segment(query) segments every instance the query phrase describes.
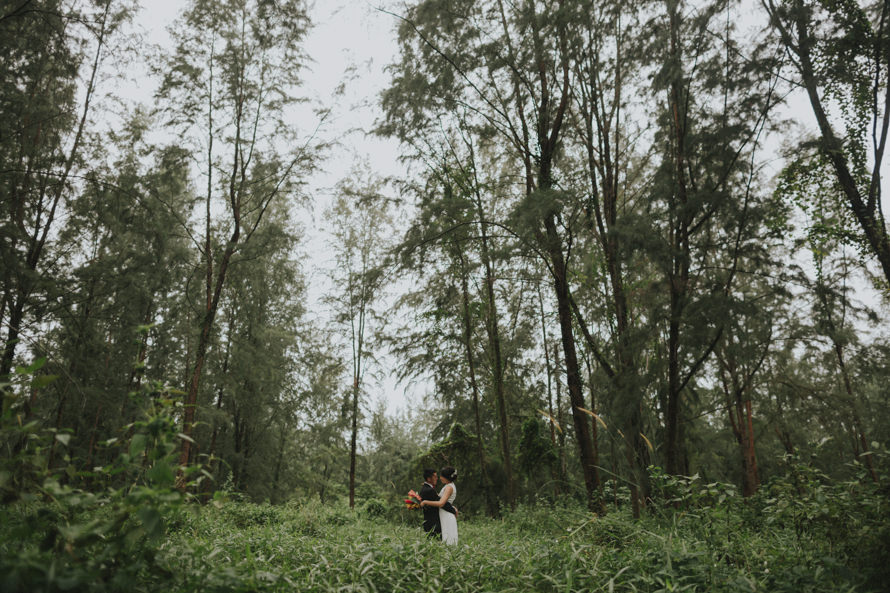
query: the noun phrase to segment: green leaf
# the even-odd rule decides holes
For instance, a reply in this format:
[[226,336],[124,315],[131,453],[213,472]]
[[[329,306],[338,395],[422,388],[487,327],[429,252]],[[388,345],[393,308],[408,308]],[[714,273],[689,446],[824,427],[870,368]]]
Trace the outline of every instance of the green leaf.
[[129,449],[129,455],[134,458],[144,452],[147,443],[147,439],[146,435],[142,434],[137,434],[132,437]]
[[174,474],[170,465],[163,461],[159,461],[152,466],[146,474],[147,479],[155,486],[172,486],[174,481]]
[[16,374],[21,375],[28,375],[34,373],[44,366],[47,361],[46,357],[42,357],[37,359],[30,365],[26,367],[16,367]]
[[60,377],[57,375],[40,375],[33,378],[31,382],[31,387],[34,389],[40,389],[50,384]]
[[70,433],[56,433],[55,436],[55,440],[59,442],[64,446],[68,446],[72,436]]
[[136,512],[143,525],[148,536],[153,538],[163,534],[163,526],[161,516],[157,509],[150,507],[142,507]]

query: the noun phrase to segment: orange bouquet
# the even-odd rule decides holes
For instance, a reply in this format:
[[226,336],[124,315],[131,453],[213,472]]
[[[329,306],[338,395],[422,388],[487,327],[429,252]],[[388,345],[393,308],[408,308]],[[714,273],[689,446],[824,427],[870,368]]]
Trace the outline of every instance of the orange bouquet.
[[407,497],[404,501],[405,505],[405,508],[412,510],[420,508],[420,504],[421,498],[413,489],[408,492]]

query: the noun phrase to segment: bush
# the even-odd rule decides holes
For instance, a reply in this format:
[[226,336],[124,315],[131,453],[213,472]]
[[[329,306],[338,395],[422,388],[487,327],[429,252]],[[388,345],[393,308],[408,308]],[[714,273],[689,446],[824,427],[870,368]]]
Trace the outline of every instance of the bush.
[[372,499],[365,502],[363,509],[365,516],[372,518],[385,518],[389,513],[387,506],[384,502],[376,499]]
[[116,591],[166,580],[167,576],[155,561],[158,547],[166,532],[165,520],[181,513],[184,495],[174,487],[178,438],[169,391],[161,385],[148,386],[151,405],[144,419],[127,427],[133,435],[126,444],[113,440],[104,446],[119,451],[116,460],[108,466],[94,469],[89,476],[94,483],[121,484],[92,492],[67,484],[78,474],[69,467],[63,470],[47,468],[42,456],[54,438],[57,446],[66,446],[68,441],[52,431],[40,431],[31,425],[20,427],[12,419],[14,396],[6,395],[0,429],[3,440],[20,443],[13,455],[3,459],[0,473],[13,477],[5,481],[5,504],[0,509],[2,532],[0,551],[0,589],[5,590],[69,590]]

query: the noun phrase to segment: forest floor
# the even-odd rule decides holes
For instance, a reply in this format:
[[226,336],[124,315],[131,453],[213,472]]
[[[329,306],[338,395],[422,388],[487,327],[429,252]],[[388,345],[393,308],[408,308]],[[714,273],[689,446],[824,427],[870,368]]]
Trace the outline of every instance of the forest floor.
[[[420,511],[407,511],[376,502],[351,511],[343,505],[293,502],[283,505],[220,502],[203,506],[176,504],[157,516],[137,509],[139,529],[128,532],[123,522],[116,533],[125,533],[118,546],[108,534],[90,537],[90,529],[99,532],[103,511],[91,511],[92,520],[73,521],[40,502],[0,508],[0,589],[14,591],[103,591],[228,592],[233,591],[368,592],[599,591],[745,591],[796,592],[883,591],[888,572],[886,552],[890,535],[884,516],[850,518],[858,528],[821,516],[794,515],[768,505],[748,509],[731,503],[650,512],[637,522],[623,509],[597,517],[578,507],[521,506],[497,519],[470,517],[459,520],[460,544],[453,547],[426,538],[420,528]],[[157,538],[143,537],[156,518],[165,525]],[[59,537],[53,538],[48,521],[56,521]]]

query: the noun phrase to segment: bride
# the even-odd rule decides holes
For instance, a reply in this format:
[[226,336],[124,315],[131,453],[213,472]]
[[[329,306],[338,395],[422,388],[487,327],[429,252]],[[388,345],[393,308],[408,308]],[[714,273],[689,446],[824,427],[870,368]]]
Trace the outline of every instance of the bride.
[[421,502],[421,506],[432,506],[439,507],[439,516],[442,532],[442,539],[446,544],[455,545],[458,543],[458,533],[456,515],[446,511],[441,507],[447,502],[453,505],[456,495],[456,487],[455,483],[457,476],[457,472],[455,468],[449,466],[442,469],[440,473],[440,480],[446,484],[441,491],[439,501],[429,501],[425,500]]

